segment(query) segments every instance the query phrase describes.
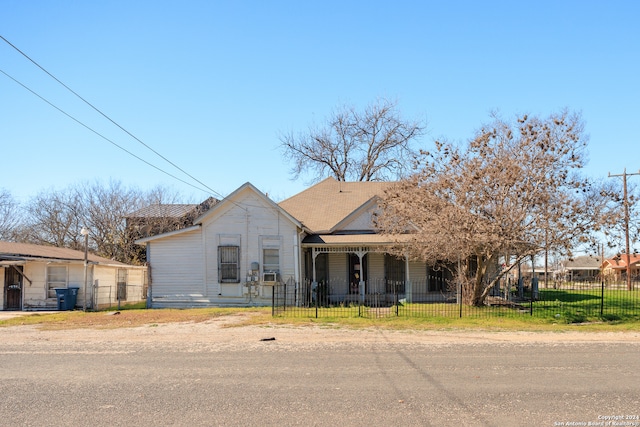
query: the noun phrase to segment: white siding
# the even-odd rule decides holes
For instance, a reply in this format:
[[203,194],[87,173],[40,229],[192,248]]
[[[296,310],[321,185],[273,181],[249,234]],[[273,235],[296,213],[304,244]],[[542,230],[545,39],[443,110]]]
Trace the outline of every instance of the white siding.
[[[47,298],[47,265],[64,266],[67,272],[66,283],[61,286],[79,287],[75,308],[82,308],[84,304],[84,266],[82,262],[54,262],[50,263],[35,261],[23,265],[23,273],[31,282],[23,278],[23,309],[46,308],[57,309],[57,298]],[[128,271],[128,289],[127,302],[139,302],[142,298],[142,287],[147,269],[142,267],[101,265],[90,265],[87,271],[87,308],[102,308],[109,305],[113,305],[116,301],[116,290],[117,270],[125,267]]]
[[424,262],[414,261],[410,261],[409,266],[410,278],[412,285],[412,289],[414,293],[423,293],[427,292],[426,268],[426,264]]
[[368,260],[368,276],[367,276],[370,281],[382,281],[385,277],[384,253],[375,253],[371,252],[367,254]]
[[56,300],[54,299],[47,300],[46,289],[46,263],[42,262],[33,262],[25,265],[23,271],[24,274],[33,282],[31,283],[23,279],[23,308],[36,307],[44,307],[48,305],[52,307],[52,308],[56,306]]
[[328,253],[328,271],[331,288],[331,292],[335,294],[344,294],[348,293],[348,255],[345,253]]
[[[263,273],[263,243],[274,245],[279,249],[280,279],[285,280],[295,275],[294,239],[298,232],[296,224],[274,204],[251,186],[243,186],[228,198],[217,205],[201,219],[201,228],[192,231],[162,236],[149,241],[149,259],[151,267],[151,294],[154,306],[188,306],[216,304],[242,304],[248,302],[246,278],[252,263],[258,262]],[[239,246],[239,283],[221,283],[219,276],[218,253],[220,245]],[[271,286],[259,283],[251,302],[265,305],[271,302]]]
[[150,256],[151,278],[153,297],[158,297],[176,295],[202,296],[204,292],[204,276],[202,239],[199,229],[150,242]]
[[342,224],[341,230],[355,231],[372,230],[374,229],[372,221],[372,217],[373,209],[368,209],[360,214],[360,215],[354,218],[346,224]]

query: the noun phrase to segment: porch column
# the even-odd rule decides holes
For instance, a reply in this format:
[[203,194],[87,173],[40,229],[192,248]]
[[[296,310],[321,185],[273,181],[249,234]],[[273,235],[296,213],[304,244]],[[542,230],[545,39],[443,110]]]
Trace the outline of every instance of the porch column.
[[[311,298],[313,299],[317,289],[317,285],[316,266],[316,258],[318,254],[315,247],[313,247],[312,250],[312,271]],[[316,297],[317,299],[317,294]]]
[[356,254],[359,259],[360,268],[359,279],[359,286],[360,302],[363,303],[365,302],[365,281],[363,280],[364,276],[364,268],[363,259],[367,252],[365,251],[360,250],[356,252]]
[[315,247],[312,247],[312,280],[314,285],[315,285],[317,280],[316,277],[316,258],[318,254]]
[[412,294],[413,292],[412,287],[412,283],[410,278],[409,257],[408,255],[405,255],[405,298],[407,303],[411,303],[412,301]]

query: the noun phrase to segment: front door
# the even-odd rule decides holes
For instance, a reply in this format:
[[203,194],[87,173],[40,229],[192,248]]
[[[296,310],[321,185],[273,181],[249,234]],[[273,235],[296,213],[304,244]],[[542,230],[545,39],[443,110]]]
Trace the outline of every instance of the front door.
[[22,284],[23,282],[21,273],[23,268],[22,266],[11,266],[5,269],[5,282],[4,286],[5,294],[5,310],[22,310]]

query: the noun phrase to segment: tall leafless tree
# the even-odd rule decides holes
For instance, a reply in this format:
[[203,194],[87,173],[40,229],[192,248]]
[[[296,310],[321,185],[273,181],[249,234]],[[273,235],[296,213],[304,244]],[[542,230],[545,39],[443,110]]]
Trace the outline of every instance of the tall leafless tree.
[[7,189],[0,189],[0,240],[8,240],[6,241],[14,240],[20,224],[21,219],[20,206],[18,202]]
[[[131,233],[127,228],[126,219],[129,213],[148,205],[159,203],[167,204],[176,203],[179,199],[177,192],[159,186],[145,192],[133,187],[129,189],[117,181],[110,181],[107,185],[97,182],[73,185],[61,190],[52,189],[40,192],[27,203],[22,225],[17,233],[16,240],[25,242],[84,250],[84,239],[79,232],[84,226],[89,229],[89,248],[91,252],[106,258],[128,263],[139,263],[143,261],[144,250],[135,243]],[[172,222],[173,230],[179,227],[173,218],[165,220]]]
[[79,231],[85,224],[82,214],[83,210],[81,194],[74,187],[61,191],[57,191],[52,189],[40,192],[26,204],[26,217],[22,233],[23,239],[31,243],[77,249],[81,249],[83,243]]
[[466,286],[466,303],[473,305],[482,305],[495,283],[508,272],[508,268],[499,269],[498,257],[513,254],[514,264],[545,249],[568,253],[579,244],[587,243],[592,232],[615,220],[616,211],[610,208],[611,200],[599,186],[578,173],[586,161],[587,138],[581,116],[564,111],[544,118],[523,115],[510,122],[494,115],[492,122],[482,127],[466,146],[461,147],[445,142],[437,142],[433,152],[424,152],[415,174],[401,182],[385,195],[377,221],[379,228],[384,232],[403,235],[410,241],[398,245],[397,251],[432,262],[447,261],[454,266],[460,266],[457,276]]
[[330,175],[340,181],[364,181],[398,179],[406,170],[406,166],[410,165],[416,153],[411,144],[424,133],[425,126],[422,122],[405,120],[400,115],[396,102],[381,99],[366,107],[364,111],[359,111],[352,107],[343,107],[333,112],[321,127],[311,126],[306,132],[281,134],[280,139],[284,155],[293,162],[292,172],[294,180],[305,173],[313,174],[313,180],[319,180]]

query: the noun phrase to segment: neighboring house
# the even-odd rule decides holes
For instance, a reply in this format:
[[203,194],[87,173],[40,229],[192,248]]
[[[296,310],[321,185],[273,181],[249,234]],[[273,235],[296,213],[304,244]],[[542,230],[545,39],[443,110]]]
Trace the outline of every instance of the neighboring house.
[[138,238],[145,237],[187,227],[193,225],[193,221],[216,204],[218,200],[214,198],[209,198],[199,204],[153,204],[137,210],[128,214],[126,218],[127,229],[138,232]]
[[565,260],[560,263],[560,268],[556,273],[558,278],[569,281],[588,281],[595,280],[599,277],[602,264],[602,257],[590,255],[584,255]]
[[[56,310],[58,301],[55,288],[79,287],[76,306],[81,308],[85,305],[84,252],[70,249],[30,244],[7,242],[0,241],[0,281],[3,285],[3,291],[0,295],[0,309],[5,310]],[[86,308],[101,308],[113,305],[144,301],[146,297],[146,267],[132,266],[93,255],[87,254]]]
[[[130,213],[125,218],[128,238],[131,243],[138,239],[186,228],[193,225],[193,221],[216,204],[218,200],[211,197],[199,204],[153,204]],[[132,258],[133,262],[142,264],[146,261],[144,249],[137,246],[141,249],[141,253],[132,253]]]
[[[552,275],[552,272],[550,268],[545,269],[545,266],[536,266],[533,268],[529,263],[523,263],[521,266],[520,272],[523,279],[528,282],[533,278],[537,279],[541,282],[545,280],[545,277],[549,279]],[[517,268],[516,271],[517,274]]]
[[396,293],[410,301],[424,299],[429,295],[438,297],[445,290],[448,277],[444,269],[431,269],[423,262],[392,256],[385,251],[395,239],[375,233],[371,217],[377,206],[377,200],[389,183],[377,182],[341,182],[328,178],[304,191],[277,204],[250,184],[246,183],[197,219],[192,227],[140,239],[136,242],[146,246],[151,273],[150,290],[152,307],[214,305],[272,304],[273,284],[283,281],[295,288],[296,303],[305,304],[321,294],[332,303],[368,302],[374,300],[390,301]]
[[[625,254],[620,254],[605,260],[602,264],[602,271],[604,276],[609,280],[619,281],[626,278],[627,269],[626,256]],[[640,275],[640,255],[636,254],[629,254],[631,277],[635,279]]]

